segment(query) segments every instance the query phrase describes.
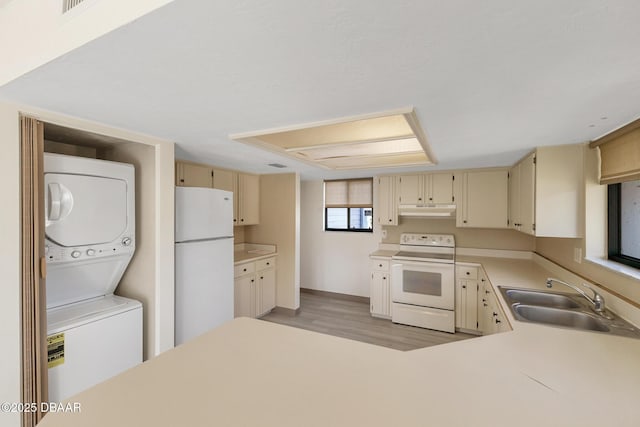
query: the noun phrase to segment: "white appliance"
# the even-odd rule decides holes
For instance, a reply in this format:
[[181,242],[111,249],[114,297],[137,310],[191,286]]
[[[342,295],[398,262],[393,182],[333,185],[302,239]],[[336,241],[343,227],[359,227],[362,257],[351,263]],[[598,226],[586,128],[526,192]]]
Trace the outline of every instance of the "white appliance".
[[233,192],[204,188],[177,187],[175,195],[175,240],[175,344],[179,345],[225,322],[233,319],[234,310],[233,243]]
[[392,257],[392,322],[449,332],[455,332],[455,240],[453,235],[433,235],[409,233],[401,234],[400,251]]
[[112,295],[135,251],[135,178],[133,165],[101,160],[46,153],[44,158],[45,210],[45,250],[47,265],[47,313],[49,401],[60,401],[142,362],[142,304],[137,301]]

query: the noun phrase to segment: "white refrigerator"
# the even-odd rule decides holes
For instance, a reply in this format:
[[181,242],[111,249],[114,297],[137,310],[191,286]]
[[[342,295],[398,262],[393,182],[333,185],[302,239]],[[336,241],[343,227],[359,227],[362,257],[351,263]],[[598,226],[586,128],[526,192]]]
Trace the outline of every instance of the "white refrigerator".
[[234,318],[233,237],[233,193],[217,189],[201,188],[177,187],[175,197],[175,344],[179,345],[216,327]]

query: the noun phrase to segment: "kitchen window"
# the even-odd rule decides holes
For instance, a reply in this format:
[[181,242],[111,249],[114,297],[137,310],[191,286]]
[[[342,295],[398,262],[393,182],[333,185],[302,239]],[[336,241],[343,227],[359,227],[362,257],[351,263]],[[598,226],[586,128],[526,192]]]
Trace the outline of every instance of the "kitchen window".
[[640,269],[640,180],[636,180],[608,185],[608,258],[614,261]]
[[334,180],[324,182],[324,190],[325,222],[324,226],[326,231],[339,231],[372,232],[373,228],[373,178],[366,178],[364,179]]

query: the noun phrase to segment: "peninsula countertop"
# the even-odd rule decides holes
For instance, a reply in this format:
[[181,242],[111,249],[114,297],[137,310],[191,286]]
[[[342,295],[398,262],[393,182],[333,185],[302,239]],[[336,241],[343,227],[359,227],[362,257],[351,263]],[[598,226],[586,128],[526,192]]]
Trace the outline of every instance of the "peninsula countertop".
[[[640,417],[637,398],[640,388],[640,340],[525,323],[511,320],[513,331],[405,352],[252,319],[238,318],[194,340],[167,352],[70,399],[83,405],[81,413],[50,413],[39,425],[43,427],[106,426],[240,425],[279,426],[427,426],[552,426],[636,426]],[[525,287],[539,287],[538,281],[550,272],[530,260],[487,259],[474,257],[467,262],[483,264],[490,281]]]

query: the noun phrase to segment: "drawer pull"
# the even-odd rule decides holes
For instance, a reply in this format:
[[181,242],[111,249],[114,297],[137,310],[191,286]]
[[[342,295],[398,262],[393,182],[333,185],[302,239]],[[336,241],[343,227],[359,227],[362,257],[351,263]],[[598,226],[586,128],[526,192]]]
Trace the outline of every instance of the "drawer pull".
[[382,264],[379,264],[379,267],[382,267]]
[[467,270],[466,275],[470,275],[470,272],[468,271]]

